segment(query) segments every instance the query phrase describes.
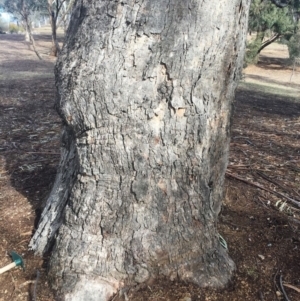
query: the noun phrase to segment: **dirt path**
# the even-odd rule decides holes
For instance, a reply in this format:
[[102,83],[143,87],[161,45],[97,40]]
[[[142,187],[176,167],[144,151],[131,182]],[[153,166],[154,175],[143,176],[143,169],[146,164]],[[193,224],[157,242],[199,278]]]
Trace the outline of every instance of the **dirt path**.
[[[234,279],[227,289],[219,292],[206,289],[200,289],[192,285],[163,281],[129,291],[128,296],[130,301],[160,301],[164,300],[175,301],[199,300],[204,301],[281,300],[279,284],[279,276],[282,272],[283,280],[292,285],[300,287],[300,238],[298,228],[300,224],[300,208],[290,201],[300,202],[300,150],[299,146],[300,120],[300,101],[296,98],[299,91],[299,73],[295,74],[291,83],[287,82],[291,70],[278,64],[284,61],[282,48],[275,46],[271,54],[265,54],[260,66],[248,68],[246,80],[238,90],[232,133],[231,153],[226,184],[224,204],[219,224],[220,232],[227,242],[230,254],[237,265],[237,271]],[[26,259],[26,272],[16,269],[0,276],[0,301],[17,300],[33,300],[54,301],[53,296],[47,284],[47,274],[44,260],[36,257],[26,248],[33,232],[44,201],[51,188],[59,158],[59,150],[60,120],[53,108],[55,95],[53,73],[54,60],[46,55],[50,48],[50,39],[46,36],[37,37],[37,44],[45,61],[39,61],[20,36],[0,35],[0,241],[0,268],[11,261],[6,253],[12,249],[21,254]],[[292,301],[300,299],[300,294],[289,288],[285,288]]]

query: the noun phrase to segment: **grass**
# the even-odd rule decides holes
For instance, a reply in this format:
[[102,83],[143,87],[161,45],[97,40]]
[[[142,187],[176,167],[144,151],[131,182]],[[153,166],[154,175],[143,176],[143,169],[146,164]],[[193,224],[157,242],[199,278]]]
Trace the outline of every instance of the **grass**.
[[292,98],[294,99],[294,101],[299,102],[300,94],[300,93],[299,89],[296,89],[291,87],[263,82],[264,83],[256,83],[244,81],[241,81],[238,87],[245,90],[252,91],[258,91],[267,94],[273,94],[278,96],[282,96]]
[[[35,34],[47,35],[51,35],[51,27],[47,25],[45,26],[43,26],[38,28],[34,28],[33,30]],[[58,27],[60,28],[57,28],[57,35],[62,36],[64,35],[64,31],[62,27]]]

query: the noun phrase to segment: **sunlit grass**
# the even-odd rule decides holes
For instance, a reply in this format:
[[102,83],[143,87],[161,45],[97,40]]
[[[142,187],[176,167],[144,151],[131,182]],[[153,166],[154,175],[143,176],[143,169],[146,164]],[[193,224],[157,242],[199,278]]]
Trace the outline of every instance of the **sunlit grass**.
[[300,90],[290,87],[282,85],[268,83],[266,82],[256,83],[244,81],[241,81],[238,87],[245,90],[263,92],[261,93],[271,94],[279,96],[289,97],[294,99],[294,101],[300,102]]

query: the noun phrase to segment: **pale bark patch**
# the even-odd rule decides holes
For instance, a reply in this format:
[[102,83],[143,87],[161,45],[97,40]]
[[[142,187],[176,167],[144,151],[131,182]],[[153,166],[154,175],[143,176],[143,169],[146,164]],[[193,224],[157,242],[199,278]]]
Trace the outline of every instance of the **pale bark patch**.
[[120,283],[118,283],[115,279],[108,283],[107,279],[104,280],[99,277],[93,279],[87,276],[80,276],[79,280],[71,293],[66,294],[65,301],[108,301],[113,294],[115,294],[120,287]]
[[183,117],[186,111],[186,109],[182,108],[178,108],[176,111],[176,115],[179,117]]

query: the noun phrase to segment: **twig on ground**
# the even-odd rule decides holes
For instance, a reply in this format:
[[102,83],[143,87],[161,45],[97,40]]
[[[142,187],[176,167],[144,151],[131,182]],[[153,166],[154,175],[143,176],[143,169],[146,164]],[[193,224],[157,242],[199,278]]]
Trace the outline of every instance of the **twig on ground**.
[[220,220],[222,224],[224,224],[232,227],[236,229],[241,228],[247,229],[250,227],[246,226],[240,224],[238,225],[236,224],[223,219],[222,217]]
[[124,292],[124,295],[125,301],[129,301],[129,299],[126,292]]
[[273,278],[273,282],[275,291],[275,295],[277,300],[278,301],[277,291],[279,290],[278,286],[276,282],[276,278],[278,274],[279,271],[278,268]]
[[34,286],[33,297],[33,301],[36,301],[36,297],[37,285],[40,275],[40,273],[38,269],[37,271],[37,275]]
[[271,190],[257,183],[249,181],[249,180],[242,178],[237,175],[230,173],[227,170],[226,175],[227,175],[231,177],[241,181],[245,183],[253,186],[259,188],[268,192],[284,198],[291,202],[291,203],[295,205],[299,208],[300,208],[300,202],[297,201],[291,198],[286,196],[283,194],[276,191]]
[[294,193],[298,195],[300,198],[300,194],[294,189],[292,189]]
[[290,301],[289,297],[288,297],[283,285],[282,279],[282,275],[280,275],[279,280],[280,288],[284,296],[285,300],[286,301]]
[[291,221],[297,223],[295,224],[300,224],[300,220],[296,218],[292,217],[289,217],[289,221],[290,219]]
[[32,235],[32,231],[30,231],[21,233],[20,232],[20,236],[28,236]]
[[296,291],[299,293],[300,293],[300,289],[298,287],[285,283],[283,283],[283,285]]
[[26,281],[20,285],[19,284],[19,288],[21,288],[29,284],[31,284],[35,282],[34,280],[30,280]]
[[264,301],[265,299],[264,300],[264,296],[262,292],[263,291],[259,291],[259,297],[261,301]]
[[49,158],[45,159],[39,159],[41,160],[31,159],[27,161],[30,161],[35,164],[37,163],[44,162],[49,162],[44,164],[45,165],[49,165],[47,164],[52,163],[56,162],[52,160],[54,159],[50,159]]
[[259,196],[258,195],[256,200],[255,196],[253,199],[255,199],[253,200],[260,204],[265,208],[268,209],[268,206],[261,200]]
[[24,242],[29,240],[29,238],[25,239],[16,244],[16,246],[20,245],[20,244],[24,243]]
[[255,171],[255,173],[269,182],[274,184],[275,185],[276,185],[282,189],[287,192],[291,192],[293,189],[286,187],[274,180],[269,177],[260,171]]
[[43,154],[56,155],[60,155],[60,153],[48,152],[26,152],[24,153],[31,154]]
[[[248,157],[248,154],[243,150],[238,147],[236,147],[236,151],[237,150],[243,153],[246,158]],[[239,146],[241,146],[240,144]]]
[[293,170],[294,171],[299,172],[300,171],[300,167],[299,169],[296,165],[292,164],[289,163],[289,164],[284,165],[286,166]]
[[10,298],[13,299],[13,297],[16,291],[16,287],[15,282],[12,274],[11,276],[13,285],[14,285],[13,291],[12,292]]
[[232,164],[228,165],[228,168],[238,169],[241,170],[241,169],[244,170],[248,170],[250,166],[250,165],[241,164],[237,165],[230,165]]
[[238,136],[234,136],[236,137],[233,137],[233,139],[241,139],[245,140],[248,144],[253,145],[254,145],[249,139],[249,137]]

